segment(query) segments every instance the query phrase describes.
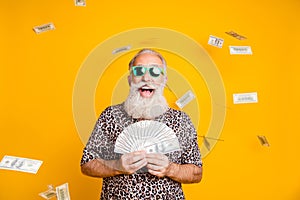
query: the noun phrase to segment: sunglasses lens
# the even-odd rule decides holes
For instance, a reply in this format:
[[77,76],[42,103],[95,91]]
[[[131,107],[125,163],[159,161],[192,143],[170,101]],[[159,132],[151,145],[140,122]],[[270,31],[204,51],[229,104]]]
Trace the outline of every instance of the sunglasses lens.
[[161,72],[161,69],[158,67],[151,67],[149,70],[150,74],[152,77],[156,77],[160,76]]
[[144,75],[146,71],[144,67],[140,66],[135,66],[137,67],[133,67],[133,72],[135,76],[143,76]]
[[163,72],[161,68],[156,66],[153,66],[153,65],[148,68],[144,66],[133,66],[132,69],[134,76],[140,77],[138,76],[144,76],[147,70],[149,71],[150,76],[155,77],[159,77]]

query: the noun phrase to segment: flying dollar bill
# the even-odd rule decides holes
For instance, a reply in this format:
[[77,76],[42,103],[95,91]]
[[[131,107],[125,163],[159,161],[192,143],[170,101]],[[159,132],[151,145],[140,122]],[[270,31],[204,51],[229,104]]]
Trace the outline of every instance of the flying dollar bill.
[[75,6],[86,6],[86,0],[75,0]]
[[48,189],[49,190],[39,193],[39,196],[43,197],[43,198],[48,200],[54,197],[56,197],[56,192],[51,184],[50,186],[49,184]]
[[43,162],[39,160],[30,159],[26,158],[17,157],[13,156],[6,156],[8,155],[4,156],[0,163],[0,169],[2,169],[18,171],[36,174]]
[[224,41],[224,39],[211,35],[209,37],[208,44],[213,45],[211,46],[215,46],[221,48],[222,48]]
[[229,46],[231,56],[232,55],[236,55],[234,54],[243,55],[250,55],[254,54],[252,52],[251,46]]
[[113,50],[112,53],[113,54],[117,54],[118,53],[127,51],[131,49],[131,46],[129,45],[127,46],[121,47]]
[[68,183],[66,183],[62,185],[56,187],[57,199],[58,200],[70,200],[70,196],[69,192]]
[[259,140],[261,143],[261,145],[269,147],[270,145],[268,141],[267,140],[266,136],[260,135],[257,136]]
[[55,30],[55,27],[53,23],[49,23],[42,25],[33,27],[33,29],[36,34],[40,34],[40,33],[52,30]]
[[224,32],[227,34],[239,40],[243,40],[248,39],[246,37],[239,34],[233,31],[227,31],[229,32]]
[[190,89],[188,92],[187,92],[175,102],[177,106],[181,109],[191,101],[195,98],[195,96]]

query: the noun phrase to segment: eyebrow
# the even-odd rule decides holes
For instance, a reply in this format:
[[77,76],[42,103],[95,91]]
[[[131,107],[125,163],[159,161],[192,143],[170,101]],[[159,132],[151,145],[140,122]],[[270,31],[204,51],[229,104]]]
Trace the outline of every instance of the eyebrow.
[[152,65],[163,66],[163,64],[153,63],[146,64],[138,63],[140,64],[135,64],[132,66],[138,66],[142,65],[144,66],[147,65],[145,66]]

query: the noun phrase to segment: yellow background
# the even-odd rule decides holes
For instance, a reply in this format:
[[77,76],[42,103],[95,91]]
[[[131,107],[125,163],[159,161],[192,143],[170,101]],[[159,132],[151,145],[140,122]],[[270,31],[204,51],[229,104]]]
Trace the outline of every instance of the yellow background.
[[[101,180],[84,176],[80,172],[79,163],[84,145],[81,141],[74,124],[72,109],[72,92],[77,73],[84,60],[95,47],[108,38],[121,32],[137,28],[150,27],[159,27],[171,29],[186,34],[204,47],[217,66],[224,82],[227,99],[225,124],[220,138],[224,140],[217,143],[212,152],[203,159],[205,165],[202,183],[184,186],[187,199],[204,199],[208,200],[223,199],[247,199],[300,200],[299,123],[299,77],[299,34],[300,4],[299,0],[275,1],[202,1],[158,1],[144,2],[131,0],[118,2],[110,1],[87,1],[87,7],[75,7],[72,0],[56,1],[21,0],[1,2],[0,11],[1,30],[0,35],[1,46],[0,53],[0,90],[1,94],[0,107],[0,158],[9,155],[38,159],[44,162],[36,175],[0,169],[0,200],[33,199],[43,199],[37,194],[47,189],[47,185],[51,184],[55,186],[68,182],[72,200],[99,199]],[[232,104],[232,93],[258,92],[259,103],[238,105]],[[230,55],[228,45],[251,45],[254,55]],[[37,35],[31,28],[53,21],[56,30]],[[209,35],[214,35],[225,39],[223,49],[213,47],[207,44]],[[111,102],[101,100],[101,88],[96,95],[97,106],[95,104],[97,114]],[[224,33],[231,30],[235,31],[249,39],[240,41]],[[270,143],[270,147],[261,146],[256,135],[265,135]],[[126,69],[128,60],[121,58],[114,64],[123,64]],[[168,55],[168,63],[176,63],[176,56]]]

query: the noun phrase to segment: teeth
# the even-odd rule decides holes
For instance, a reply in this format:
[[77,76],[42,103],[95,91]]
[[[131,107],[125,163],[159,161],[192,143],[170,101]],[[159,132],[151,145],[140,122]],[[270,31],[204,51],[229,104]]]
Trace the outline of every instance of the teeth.
[[155,89],[153,88],[148,86],[145,86],[141,87],[141,89]]

